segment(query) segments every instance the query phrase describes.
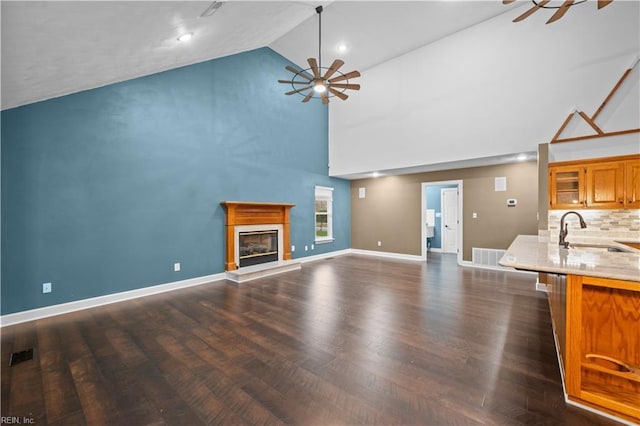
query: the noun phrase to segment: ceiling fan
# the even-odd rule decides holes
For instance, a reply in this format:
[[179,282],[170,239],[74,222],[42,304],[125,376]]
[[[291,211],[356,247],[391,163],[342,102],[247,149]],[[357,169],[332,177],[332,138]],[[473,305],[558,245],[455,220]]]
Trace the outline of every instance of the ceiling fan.
[[[531,0],[534,6],[513,20],[513,22],[519,22],[525,19],[540,9],[557,9],[556,11],[546,23],[549,24],[561,19],[569,9],[571,7],[587,1],[588,0],[564,0],[561,5],[548,4],[552,1],[550,0]],[[597,0],[598,10],[610,4],[614,0]],[[503,4],[509,4],[514,2],[516,0],[503,0]]]
[[307,59],[309,68],[299,70],[292,66],[284,67],[295,75],[289,80],[278,80],[279,83],[290,84],[293,90],[285,93],[287,95],[299,94],[303,97],[302,102],[308,102],[311,98],[318,97],[321,99],[323,104],[329,103],[329,98],[335,96],[345,101],[349,96],[344,92],[347,90],[359,90],[361,85],[348,82],[351,79],[356,78],[361,76],[360,71],[353,71],[345,73],[340,72],[339,70],[345,62],[336,58],[329,68],[323,67],[321,60],[321,14],[323,10],[322,5],[315,8],[319,18],[319,44],[318,59],[312,58]]

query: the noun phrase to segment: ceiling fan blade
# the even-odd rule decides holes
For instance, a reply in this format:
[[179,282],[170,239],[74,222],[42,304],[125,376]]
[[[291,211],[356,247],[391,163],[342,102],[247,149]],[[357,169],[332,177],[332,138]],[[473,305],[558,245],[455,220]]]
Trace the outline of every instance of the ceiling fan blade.
[[326,92],[322,92],[321,95],[322,103],[324,104],[328,104],[329,102],[329,100],[327,96]]
[[357,71],[353,71],[348,73],[334,78],[329,80],[328,79],[329,83],[332,83],[345,80],[352,78],[360,77],[362,75]]
[[328,87],[328,90],[333,94],[343,100],[346,100],[348,97],[349,96],[342,92],[332,88],[333,87]]
[[302,70],[298,70],[291,66],[286,66],[285,69],[295,74],[299,75],[304,78],[310,81],[314,78],[310,76]]
[[344,66],[344,61],[337,59],[336,58],[328,70],[326,72],[322,78],[325,80],[329,79],[343,64]]
[[306,87],[290,91],[285,93],[285,95],[291,95],[297,93],[299,93],[305,90],[310,89],[314,86],[308,86]]
[[320,74],[317,62],[315,58],[308,58],[307,60],[309,64],[313,74],[315,78],[320,78]]
[[606,6],[610,4],[613,0],[598,0],[598,9],[604,8]]
[[552,16],[547,22],[547,24],[553,23],[563,17],[575,0],[565,0],[564,2],[556,12]]
[[285,80],[278,80],[279,83],[296,84],[309,84],[309,81],[303,81]]
[[535,5],[524,13],[514,19],[512,22],[519,22],[525,19],[541,8],[548,3],[549,3],[550,0],[542,0],[542,1]]
[[503,4],[505,4],[505,5],[513,3],[516,0],[503,0]]
[[304,98],[302,101],[303,102],[307,102],[313,97],[315,92],[312,89]]
[[360,85],[358,84],[331,84],[330,88],[331,87],[346,89],[358,90],[360,89]]

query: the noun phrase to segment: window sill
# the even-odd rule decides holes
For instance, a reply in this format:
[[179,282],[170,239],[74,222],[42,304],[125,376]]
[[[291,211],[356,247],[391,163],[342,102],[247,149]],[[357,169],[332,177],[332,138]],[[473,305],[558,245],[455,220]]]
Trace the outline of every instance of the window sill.
[[326,239],[317,239],[315,240],[315,244],[320,244],[331,243],[335,241],[335,239],[333,238],[328,238]]

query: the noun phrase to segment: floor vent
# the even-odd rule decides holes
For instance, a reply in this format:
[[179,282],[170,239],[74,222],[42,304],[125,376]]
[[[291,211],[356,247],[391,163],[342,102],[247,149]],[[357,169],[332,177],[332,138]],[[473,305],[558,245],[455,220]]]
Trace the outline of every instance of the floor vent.
[[9,367],[19,363],[29,360],[33,359],[33,348],[30,348],[30,349],[12,353],[10,357],[9,363]]
[[472,263],[474,266],[494,268],[507,269],[498,264],[498,262],[502,257],[505,254],[506,250],[497,249],[477,248],[473,247],[472,250]]

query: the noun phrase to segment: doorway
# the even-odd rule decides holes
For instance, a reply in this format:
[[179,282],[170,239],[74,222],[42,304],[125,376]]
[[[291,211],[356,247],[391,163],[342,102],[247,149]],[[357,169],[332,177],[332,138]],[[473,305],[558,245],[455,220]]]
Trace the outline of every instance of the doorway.
[[425,260],[430,252],[452,253],[456,255],[458,263],[462,262],[463,229],[462,218],[462,180],[453,180],[449,181],[429,182],[422,183],[422,201],[421,205],[422,215],[422,256]]

